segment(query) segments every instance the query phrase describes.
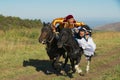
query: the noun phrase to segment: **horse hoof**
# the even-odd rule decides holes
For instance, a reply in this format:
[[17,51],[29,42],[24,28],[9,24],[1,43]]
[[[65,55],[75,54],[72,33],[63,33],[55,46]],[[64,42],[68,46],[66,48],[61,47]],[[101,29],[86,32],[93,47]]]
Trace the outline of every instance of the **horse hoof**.
[[59,72],[64,75],[65,75],[65,72],[62,70]]
[[46,73],[47,74],[54,74],[52,72],[47,70]]
[[80,76],[84,76],[84,74],[83,73],[79,73]]

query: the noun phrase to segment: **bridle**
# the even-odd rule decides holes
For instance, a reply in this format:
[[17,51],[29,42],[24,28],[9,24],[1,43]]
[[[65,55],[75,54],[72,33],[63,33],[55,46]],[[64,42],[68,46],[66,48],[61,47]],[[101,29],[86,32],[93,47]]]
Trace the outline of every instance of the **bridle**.
[[52,37],[49,41],[48,39],[47,42],[51,43],[55,37],[54,33]]

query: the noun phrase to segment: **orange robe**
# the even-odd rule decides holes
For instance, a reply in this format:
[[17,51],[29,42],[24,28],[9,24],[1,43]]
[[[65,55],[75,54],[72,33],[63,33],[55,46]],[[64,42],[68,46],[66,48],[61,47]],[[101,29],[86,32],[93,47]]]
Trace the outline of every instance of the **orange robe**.
[[52,21],[52,26],[53,32],[56,32],[56,25],[59,24],[60,29],[65,28],[72,28],[81,26],[86,25],[82,22],[76,22],[70,25],[69,26],[68,22],[64,22],[64,18],[57,18]]

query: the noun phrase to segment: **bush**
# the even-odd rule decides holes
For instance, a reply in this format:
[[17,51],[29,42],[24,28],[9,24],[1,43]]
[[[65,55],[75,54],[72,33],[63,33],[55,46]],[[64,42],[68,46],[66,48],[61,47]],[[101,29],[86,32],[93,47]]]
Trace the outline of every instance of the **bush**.
[[0,15],[0,30],[4,30],[5,31],[11,29],[18,28],[16,29],[23,28],[25,27],[26,28],[37,28],[42,26],[42,23],[40,19],[31,20],[27,19],[22,19],[18,17],[6,16]]

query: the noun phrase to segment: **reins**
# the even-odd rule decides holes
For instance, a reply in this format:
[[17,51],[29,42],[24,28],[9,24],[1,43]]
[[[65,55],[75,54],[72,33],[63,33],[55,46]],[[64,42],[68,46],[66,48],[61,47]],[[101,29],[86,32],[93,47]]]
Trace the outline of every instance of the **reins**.
[[52,42],[55,36],[54,34],[51,39],[47,41],[50,43]]

